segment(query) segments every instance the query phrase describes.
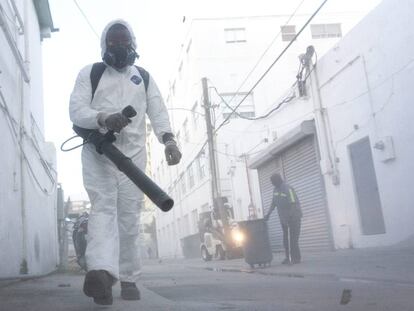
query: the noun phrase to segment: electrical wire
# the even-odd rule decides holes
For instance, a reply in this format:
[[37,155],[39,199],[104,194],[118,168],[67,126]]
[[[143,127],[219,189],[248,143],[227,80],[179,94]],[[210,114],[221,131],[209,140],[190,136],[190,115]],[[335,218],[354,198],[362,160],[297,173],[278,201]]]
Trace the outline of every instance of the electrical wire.
[[238,155],[234,154],[231,154],[227,152],[222,152],[216,149],[214,149],[214,151],[220,154],[222,154],[228,156],[234,157],[238,159],[239,159],[243,156],[247,155],[248,156],[256,154],[262,151],[262,150],[257,151],[255,152],[251,152],[254,150],[262,144],[267,142],[268,141],[264,139],[250,149],[248,151]]
[[[3,14],[13,25],[13,26],[17,27],[16,22],[16,20],[15,19],[10,17],[6,12],[1,4],[0,5],[0,10]],[[9,4],[9,9],[12,10],[13,10],[10,6]]]
[[90,28],[98,39],[100,38],[99,34],[97,32],[90,22],[88,18],[76,0],[73,0],[73,1],[82,15],[89,26]]
[[68,149],[64,149],[64,145],[70,141],[81,136],[75,135],[71,137],[62,143],[60,147],[60,150],[64,152],[68,152],[76,149],[79,148],[88,143],[89,142],[85,141],[81,144],[77,145],[74,147]]
[[[282,33],[282,26],[280,30],[259,58],[255,65],[253,67],[249,72],[241,84],[237,89],[236,94],[238,93],[258,66],[263,59],[266,54],[276,41]],[[303,4],[305,0],[302,0],[290,16],[286,22],[283,26],[287,26],[288,24],[296,14],[297,12]],[[229,101],[230,104],[236,96],[235,94]]]
[[[41,165],[46,165],[48,170],[51,171],[53,171],[57,176],[57,172],[51,165],[50,167],[49,162],[43,159],[44,158],[41,152],[41,150],[40,146],[36,137],[36,134],[34,130],[34,125],[38,126],[37,125],[32,115],[32,126],[31,130],[32,136],[30,136],[26,135],[29,140],[30,140],[32,144],[39,156],[43,164]],[[50,178],[52,176],[49,171]],[[53,177],[53,182],[56,182],[56,179],[55,181]],[[43,140],[44,140],[43,134],[42,136]]]
[[[250,117],[244,116],[238,112],[228,103],[226,101],[218,91],[216,87],[212,86],[211,88],[215,90],[216,94],[219,96],[222,101],[232,112],[232,113],[236,114],[239,118],[253,121],[256,120],[264,119],[270,116],[272,113],[281,108],[282,105],[291,101],[296,97],[295,92],[294,94],[284,98],[277,106],[264,115],[257,117]],[[294,86],[297,83],[295,82]]]
[[[329,0],[324,0],[322,3],[306,22],[299,31],[294,37],[287,45],[278,56],[274,61],[262,75],[253,86],[246,94],[243,98],[234,108],[234,110],[238,110],[237,109],[251,93],[263,79],[273,67],[280,59],[286,52],[294,42],[300,35],[308,25],[318,13],[326,3]],[[214,136],[224,125],[228,124],[230,119],[233,112],[231,112],[214,131]],[[208,144],[208,139],[202,139],[197,145],[202,145],[200,149],[201,150],[205,149],[203,148]],[[187,157],[182,161],[187,160]],[[194,151],[195,149],[191,150]],[[190,153],[193,154],[193,152]]]
[[[251,88],[245,95],[242,99],[234,108],[234,110],[238,110],[237,109],[246,99],[251,93],[270,71],[273,67],[281,58],[301,34],[308,25],[322,8],[326,3],[329,0],[324,0],[320,6],[317,9],[310,17],[305,23],[299,31],[294,37],[287,45],[277,57],[256,82]],[[220,129],[220,128],[226,124],[226,123],[231,117],[233,113],[230,113],[220,125],[215,129],[214,133],[217,133]]]
[[[380,87],[390,80],[391,80],[397,75],[406,70],[410,65],[414,63],[414,58],[405,63],[401,68],[400,68],[396,71],[386,77],[381,81],[375,85],[371,87],[371,91],[372,91]],[[348,100],[346,100],[336,104],[334,104],[326,108],[329,110],[333,108],[349,104],[369,93],[369,89],[365,91]]]
[[0,91],[0,97],[2,101],[0,105],[1,110],[4,112],[7,118],[9,127],[12,134],[13,138],[19,147],[21,153],[29,170],[31,176],[35,183],[39,188],[45,195],[50,196],[55,192],[56,185],[57,185],[56,181],[47,168],[47,164],[45,167],[44,159],[40,156],[41,163],[45,171],[49,178],[52,176],[51,181],[52,181],[52,185],[50,190],[48,190],[42,186],[38,178],[37,177],[25,151],[22,143],[19,139],[18,132],[13,123],[17,123],[15,119],[11,115],[9,110],[5,99],[2,93]]
[[361,125],[360,125],[349,133],[343,137],[335,141],[335,149],[337,149],[338,145],[349,138],[350,137],[356,132],[362,128],[368,126],[371,121],[375,119],[376,115],[384,110],[386,106],[388,106],[392,100],[392,98],[394,94],[394,86],[392,83],[392,88],[390,92],[390,94],[387,99],[381,107],[376,111],[371,114],[369,118],[365,120],[365,122]]

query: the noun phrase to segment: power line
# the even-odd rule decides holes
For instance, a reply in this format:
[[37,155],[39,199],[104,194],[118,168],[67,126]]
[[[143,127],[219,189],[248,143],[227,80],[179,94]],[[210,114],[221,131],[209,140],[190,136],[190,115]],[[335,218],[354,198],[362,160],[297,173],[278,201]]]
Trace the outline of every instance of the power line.
[[[238,112],[228,103],[225,100],[219,92],[215,86],[211,87],[211,88],[215,90],[216,93],[220,98],[225,105],[235,114],[240,118],[253,121],[253,120],[257,120],[264,119],[268,117],[274,112],[279,109],[282,105],[291,101],[296,97],[295,93],[293,91],[293,95],[286,97],[274,108],[264,115],[257,117],[250,117],[244,116]],[[297,84],[295,83],[292,85],[294,86]]]
[[[294,37],[287,45],[278,56],[274,61],[262,75],[253,86],[245,95],[239,103],[239,104],[234,107],[234,110],[238,110],[237,109],[246,99],[257,86],[264,78],[270,71],[273,67],[281,58],[299,36],[313,19],[326,3],[329,0],[324,0],[320,6],[318,8],[310,17],[295,36]],[[232,111],[219,126],[215,129],[214,134],[217,133],[220,128],[225,125],[225,124],[231,117],[233,113]]]
[[[247,75],[241,84],[238,88],[236,92],[236,94],[239,92],[248,79],[258,66],[263,59],[266,54],[281,34],[282,32],[282,27],[280,30],[268,46],[261,55],[256,63]],[[295,15],[304,2],[306,0],[302,0],[290,16],[286,22],[283,26],[287,26],[288,24]],[[230,102],[237,96],[235,95],[228,101]]]
[[91,29],[98,39],[101,37],[99,35],[92,25],[89,20],[85,13],[84,13],[82,9],[79,5],[76,0],[73,0],[78,9]]
[[8,108],[7,103],[3,95],[0,90],[0,97],[2,101],[0,104],[0,108],[4,113],[8,122],[7,122],[11,132],[13,138],[19,147],[20,151],[32,177],[36,184],[43,193],[48,196],[52,195],[54,193],[56,186],[56,181],[53,175],[50,171],[50,169],[47,163],[43,158],[41,154],[39,153],[41,165],[42,165],[46,173],[51,180],[52,186],[50,190],[48,190],[42,186],[39,180],[36,175],[27,155],[24,149],[22,141],[19,138],[18,132],[13,123],[17,123],[10,113]]
[[[279,109],[282,105],[291,101],[296,98],[294,90],[296,86],[300,87],[300,85],[304,85],[307,80],[312,72],[316,68],[317,60],[317,54],[314,50],[312,45],[308,49],[312,46],[312,55],[314,54],[316,58],[315,63],[309,71],[309,65],[312,56],[307,59],[308,65],[304,64],[301,60],[296,78],[297,80],[292,84],[290,92],[294,91],[293,94],[289,96],[284,98],[277,106],[264,115],[257,117],[251,117],[245,116],[238,112],[228,103],[218,91],[214,84],[210,88],[215,90],[216,94],[219,96],[222,101],[232,112],[232,113],[236,114],[239,118],[249,120],[257,120],[264,119],[270,116],[274,112]],[[308,68],[308,71],[304,79],[302,79],[302,75],[305,68]],[[232,100],[230,99],[229,103]]]
[[[293,43],[313,19],[326,3],[329,0],[324,0],[320,6],[317,9],[310,17],[295,36],[278,56],[275,60],[262,75],[259,79],[253,86],[245,95],[241,101],[234,108],[234,110],[238,110],[237,109],[251,93],[268,73],[271,69],[280,59]],[[217,133],[219,129],[227,123],[228,123],[233,113],[232,111],[215,130],[214,133],[215,134]],[[206,145],[208,141],[209,140],[204,140],[204,142],[199,150],[203,150],[203,149]],[[203,143],[202,142],[201,140],[199,144]]]

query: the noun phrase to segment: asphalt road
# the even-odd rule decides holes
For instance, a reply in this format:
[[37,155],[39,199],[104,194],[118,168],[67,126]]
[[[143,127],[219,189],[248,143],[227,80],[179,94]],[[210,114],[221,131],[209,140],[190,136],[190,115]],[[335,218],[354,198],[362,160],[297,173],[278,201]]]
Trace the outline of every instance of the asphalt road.
[[142,293],[142,300],[138,302],[122,301],[119,297],[119,285],[114,286],[114,305],[109,307],[96,306],[92,301],[81,293],[83,275],[79,273],[54,274],[43,278],[15,283],[0,287],[0,311],[40,311],[54,310],[58,311],[107,310],[227,310],[330,310],[389,310],[410,311],[414,310],[414,284],[376,281],[353,278],[341,279],[331,275],[322,275],[302,276],[293,274],[290,276],[266,275],[266,270],[262,269],[263,274],[256,273],[213,271],[202,266],[174,263],[154,263],[145,266],[143,275],[139,287]]
[[213,271],[200,267],[185,267],[176,264],[172,265],[149,266],[145,275],[142,280],[145,287],[164,298],[193,310],[328,310],[414,310],[414,284],[375,281],[356,278],[341,279],[331,275],[324,275],[302,276],[293,274],[289,276],[266,275],[266,269],[260,270],[261,274],[253,273]]

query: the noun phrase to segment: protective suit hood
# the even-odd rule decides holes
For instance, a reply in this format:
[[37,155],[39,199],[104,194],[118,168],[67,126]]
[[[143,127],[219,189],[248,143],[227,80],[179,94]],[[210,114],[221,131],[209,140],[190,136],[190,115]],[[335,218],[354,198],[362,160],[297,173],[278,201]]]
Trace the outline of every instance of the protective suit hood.
[[133,49],[136,50],[137,47],[135,34],[134,33],[130,25],[125,21],[121,19],[116,19],[107,24],[102,33],[101,38],[101,57],[103,58],[105,53],[107,49],[106,41],[107,33],[110,28],[111,27],[116,24],[120,24],[126,27],[128,30],[131,36]]

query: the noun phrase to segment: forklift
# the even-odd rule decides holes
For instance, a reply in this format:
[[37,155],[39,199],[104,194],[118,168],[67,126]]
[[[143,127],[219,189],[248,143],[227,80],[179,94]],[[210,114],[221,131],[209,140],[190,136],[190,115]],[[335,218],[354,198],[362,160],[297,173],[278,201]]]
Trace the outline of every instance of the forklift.
[[200,237],[200,248],[201,256],[204,261],[211,261],[213,257],[220,260],[238,258],[243,257],[243,248],[244,236],[234,218],[233,208],[228,202],[226,197],[220,197],[215,202],[213,209],[210,211],[200,213],[198,225]]

